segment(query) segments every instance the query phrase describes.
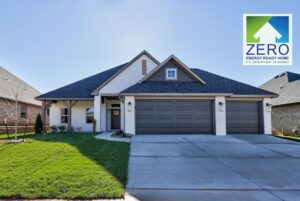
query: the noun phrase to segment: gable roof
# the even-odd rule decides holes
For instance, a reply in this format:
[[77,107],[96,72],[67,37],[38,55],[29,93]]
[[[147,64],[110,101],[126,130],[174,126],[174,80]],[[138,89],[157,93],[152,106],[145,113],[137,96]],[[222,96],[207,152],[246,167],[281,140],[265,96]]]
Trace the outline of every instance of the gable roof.
[[290,104],[300,103],[300,89],[299,91],[300,85],[300,74],[295,73],[286,71],[288,72],[284,72],[277,75],[273,78],[260,86],[260,88],[271,91],[280,95],[278,97],[271,100],[272,105],[276,106]]
[[161,68],[166,65],[166,64],[172,60],[173,60],[180,65],[178,66],[180,67],[192,77],[199,81],[200,83],[205,84],[205,81],[203,80],[186,66],[186,65],[175,56],[173,55],[171,55],[160,64],[151,71],[140,80],[139,83],[141,83],[145,81],[149,78],[156,72]]
[[121,92],[121,95],[132,94],[144,94],[149,93],[160,94],[164,93],[169,94],[175,93],[192,94],[196,93],[205,94],[220,94],[235,95],[258,96],[263,96],[274,97],[278,96],[274,93],[264,90],[236,81],[202,70],[198,69],[190,69],[192,72],[206,81],[206,84],[202,84],[198,82],[177,82],[159,81],[161,82],[153,81],[148,81],[140,82],[133,86],[128,88]]
[[[41,106],[40,102],[33,98],[41,94],[40,92],[22,80],[6,70],[2,67],[0,65],[0,98],[11,99],[13,99],[13,93],[17,91],[18,91],[18,87],[22,89],[19,89],[19,90],[19,101],[25,103]],[[21,90],[23,90],[23,92],[20,91]]]
[[49,92],[35,98],[38,100],[45,100],[49,99],[54,100],[74,99],[79,100],[88,100],[88,99],[92,100],[94,98],[91,94],[98,86],[105,82],[114,75],[116,74],[129,63],[125,63],[123,64],[105,71],[86,78],[68,85]]
[[95,89],[91,94],[94,95],[98,95],[100,89],[104,87],[107,84],[121,73],[126,69],[133,63],[137,60],[143,55],[145,55],[149,57],[152,61],[158,65],[161,63],[153,57],[150,53],[145,50],[144,50],[140,53],[130,61],[119,71],[114,75],[112,76],[107,80]]

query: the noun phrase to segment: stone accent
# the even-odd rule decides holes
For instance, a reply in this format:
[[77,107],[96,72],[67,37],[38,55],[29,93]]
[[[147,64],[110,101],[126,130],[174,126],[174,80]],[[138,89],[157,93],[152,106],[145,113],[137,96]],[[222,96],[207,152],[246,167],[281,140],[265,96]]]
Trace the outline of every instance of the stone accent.
[[[29,120],[29,122],[27,130],[28,132],[32,132],[34,130],[34,126],[37,115],[42,112],[41,106],[38,106],[30,104],[23,103],[19,103],[18,108],[18,113],[19,119],[18,126],[18,132],[24,132],[25,124],[26,126],[26,121]],[[12,101],[5,99],[0,99],[0,134],[6,132],[4,121],[5,117],[7,120],[9,128],[9,132],[14,132],[14,127],[13,129],[14,123],[14,116],[11,115],[14,113],[14,104]],[[21,104],[26,105],[26,118],[21,118]],[[48,121],[49,120],[45,121],[48,122]]]
[[293,132],[292,132],[294,128],[298,128],[298,132],[300,133],[300,104],[294,104],[290,105],[278,106],[273,106],[272,109],[272,122],[273,132],[276,133],[282,132],[282,129],[285,135],[293,134]]

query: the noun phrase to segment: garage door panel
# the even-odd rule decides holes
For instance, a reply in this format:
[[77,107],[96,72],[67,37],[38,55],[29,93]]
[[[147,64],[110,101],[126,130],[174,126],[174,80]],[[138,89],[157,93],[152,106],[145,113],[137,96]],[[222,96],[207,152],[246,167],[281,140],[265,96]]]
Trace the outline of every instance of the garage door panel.
[[[136,134],[173,134],[196,133],[206,133],[208,134],[213,132],[212,113],[212,106],[211,101],[191,100],[148,100],[146,101],[142,100],[136,100]],[[148,124],[145,124],[145,120],[146,121],[152,122]],[[151,124],[152,128],[149,127]]]
[[260,133],[260,120],[261,116],[260,109],[260,102],[256,102],[232,101],[227,101],[226,104],[226,115],[227,133],[229,134],[233,134],[237,133],[242,134],[256,134]]

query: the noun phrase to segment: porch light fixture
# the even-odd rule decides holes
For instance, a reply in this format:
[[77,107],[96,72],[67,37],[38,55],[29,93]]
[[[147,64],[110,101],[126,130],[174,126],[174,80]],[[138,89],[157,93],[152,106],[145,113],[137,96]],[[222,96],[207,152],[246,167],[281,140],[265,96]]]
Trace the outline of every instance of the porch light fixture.
[[223,111],[224,107],[224,103],[220,101],[218,105],[219,105],[219,111]]
[[272,104],[268,103],[266,103],[266,110],[267,112],[271,112]]
[[132,102],[130,100],[128,103],[128,112],[131,112],[132,110]]

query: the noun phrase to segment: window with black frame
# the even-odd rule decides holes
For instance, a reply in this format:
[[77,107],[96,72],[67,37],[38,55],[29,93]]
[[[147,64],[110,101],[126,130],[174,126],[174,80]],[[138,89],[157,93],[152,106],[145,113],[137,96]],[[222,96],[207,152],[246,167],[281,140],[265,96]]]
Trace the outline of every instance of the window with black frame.
[[27,105],[23,104],[21,106],[21,110],[20,117],[23,119],[27,118]]
[[68,108],[61,108],[61,123],[68,123]]
[[92,107],[88,108],[86,110],[86,123],[93,123],[94,121],[94,108]]

